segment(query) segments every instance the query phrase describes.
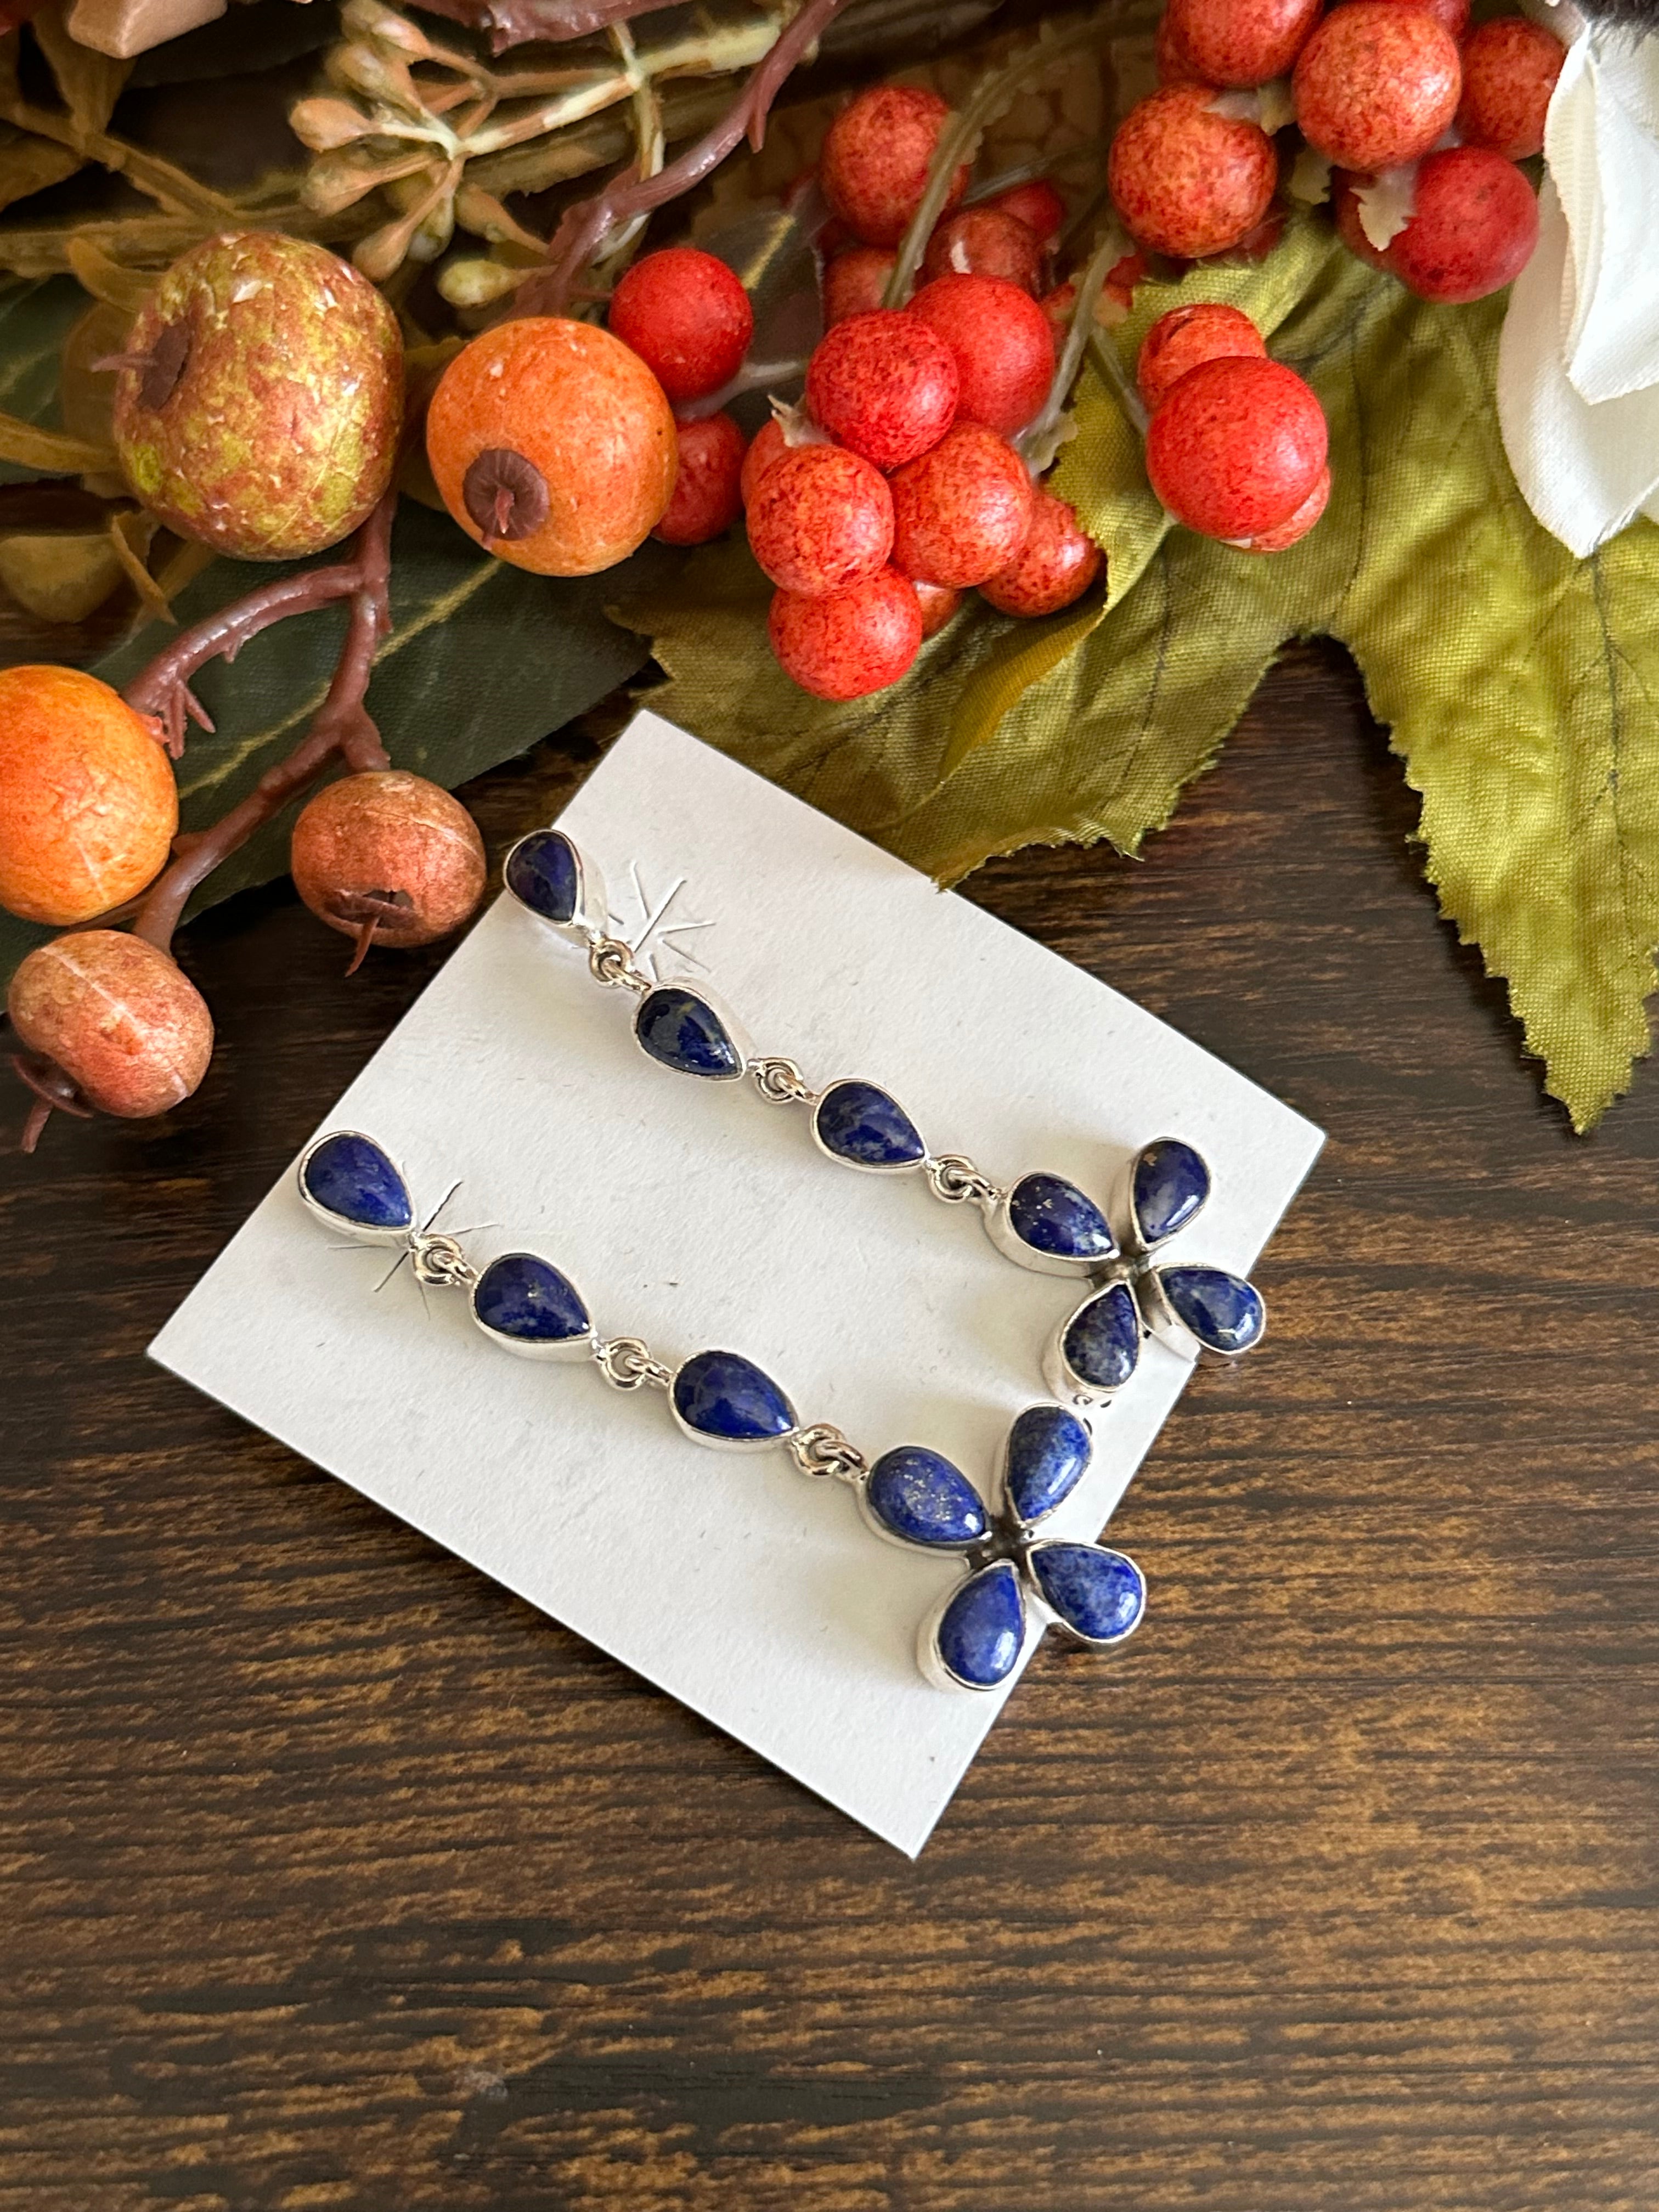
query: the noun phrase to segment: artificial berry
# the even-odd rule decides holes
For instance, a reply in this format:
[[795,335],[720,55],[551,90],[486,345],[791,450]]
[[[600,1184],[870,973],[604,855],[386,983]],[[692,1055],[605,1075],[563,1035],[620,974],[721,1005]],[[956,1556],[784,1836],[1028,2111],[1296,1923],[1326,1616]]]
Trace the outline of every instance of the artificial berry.
[[1133,236],[1145,248],[1186,258],[1221,252],[1249,233],[1267,213],[1277,183],[1278,166],[1273,143],[1255,124],[1214,112],[1212,90],[1200,84],[1168,85],[1135,105],[1115,135],[1109,159],[1109,182],[1114,202]]
[[1098,545],[1080,528],[1072,506],[1040,487],[1035,494],[1031,519],[1025,541],[1011,563],[980,584],[981,596],[1003,613],[1024,617],[1048,616],[1072,604],[1094,582],[1106,558]]
[[1290,519],[1312,490],[1328,459],[1328,428],[1316,396],[1293,371],[1273,361],[1235,357],[1213,360],[1191,370],[1170,392],[1152,418],[1147,436],[1146,464],[1153,490],[1177,520],[1206,535],[1229,539],[1255,537]]
[[1388,0],[1388,3],[1412,8],[1430,15],[1461,43],[1467,31],[1471,10],[1471,0]]
[[1416,171],[1413,213],[1384,252],[1385,264],[1413,292],[1426,300],[1457,305],[1481,298],[1509,283],[1525,266],[1538,240],[1539,206],[1531,185],[1522,170],[1489,147],[1464,145],[1431,154]]
[[742,365],[753,335],[754,319],[749,295],[733,271],[714,255],[692,246],[672,246],[646,255],[622,275],[612,294],[605,316],[608,328],[645,362],[671,401],[678,405],[710,394],[728,382]]
[[894,518],[893,558],[896,568],[918,580],[957,587],[976,586],[1007,566],[1018,552],[1030,527],[1034,496],[1027,468],[1006,441],[979,423],[959,422],[933,449],[896,471],[892,481]]
[[946,274],[922,288],[913,298],[909,312],[928,325],[950,347],[957,371],[959,413],[1004,434],[1020,428],[1037,413],[1047,396],[1054,368],[1054,337],[1045,309],[1017,285],[993,276]]
[[1017,216],[990,206],[977,206],[946,217],[933,231],[923,259],[923,276],[931,280],[949,272],[1000,276],[1035,296],[1042,279],[1042,246],[1036,233]]
[[[952,112],[939,95],[919,88],[886,85],[873,88],[859,95],[830,125],[819,162],[819,184],[832,210],[866,244],[896,246],[920,205],[935,148]],[[946,197],[946,210],[956,206],[966,187],[969,170],[965,163],[957,169]]]
[[877,469],[857,454],[833,446],[816,444],[793,448],[767,468],[752,492],[747,515],[748,538],[758,564],[774,584],[792,595],[815,596],[835,592],[875,573],[885,565],[894,541],[894,501],[887,483]]
[[[1109,271],[1103,288],[1102,301],[1097,301],[1097,322],[1105,322],[1109,319],[1101,312],[1103,301],[1127,313],[1133,308],[1135,287],[1147,276],[1149,268],[1145,256],[1138,249],[1121,258]],[[1068,330],[1077,300],[1077,284],[1069,279],[1042,296],[1038,302],[1059,343]]]
[[482,332],[450,362],[433,396],[427,417],[427,451],[438,488],[451,514],[471,538],[499,557],[536,573],[580,576],[609,568],[635,550],[661,518],[672,495],[678,457],[676,424],[661,386],[636,352],[604,329],[562,318],[524,318]]
[[407,771],[388,769],[353,774],[325,787],[308,801],[294,824],[289,866],[297,892],[307,908],[331,927],[358,941],[354,969],[373,944],[410,949],[453,933],[474,911],[483,891],[487,866],[482,839],[471,814],[442,787]]
[[960,589],[912,580],[912,585],[921,612],[923,640],[934,636],[949,623],[963,603],[963,594]]
[[1221,87],[1254,87],[1289,73],[1322,11],[1323,0],[1169,0],[1165,20],[1170,26],[1172,50],[1192,65],[1196,80]]
[[678,545],[701,544],[723,533],[736,519],[743,506],[740,484],[747,441],[731,415],[720,413],[678,424],[678,467],[672,497],[653,535],[663,543]]
[[1159,85],[1204,83],[1203,75],[1186,49],[1179,35],[1171,13],[1166,9],[1159,22],[1154,42],[1154,58]]
[[896,468],[938,443],[955,417],[958,397],[956,361],[948,345],[927,324],[906,311],[879,309],[839,322],[819,343],[809,363],[805,384],[806,402],[814,418],[834,437],[884,471]]
[[981,206],[1010,215],[1026,225],[1043,246],[1052,246],[1063,226],[1066,213],[1066,204],[1056,189],[1045,179],[1037,179],[1012,187],[981,202]]
[[921,611],[911,582],[889,566],[873,574],[830,595],[803,596],[783,589],[775,594],[768,620],[772,650],[783,670],[800,687],[824,700],[846,701],[878,690],[896,681],[913,663],[923,635]]
[[750,444],[740,470],[739,486],[741,502],[745,508],[750,504],[757,484],[769,468],[791,449],[781,422],[772,416],[762,427]]
[[1541,152],[1548,107],[1565,58],[1565,48],[1549,29],[1520,16],[1504,16],[1483,23],[1471,35],[1462,50],[1462,93],[1455,120],[1463,142],[1489,148],[1514,161]]
[[74,932],[36,948],[17,966],[9,987],[6,1010],[20,1042],[69,1074],[88,1105],[120,1118],[144,1118],[164,1112],[193,1094],[206,1073],[212,1052],[213,1024],[206,1004],[169,955],[144,939],[116,929]]
[[1306,536],[1322,516],[1328,504],[1332,486],[1330,471],[1327,465],[1305,500],[1286,520],[1252,537],[1235,541],[1242,550],[1263,555],[1286,550]]
[[1170,389],[1188,372],[1206,360],[1231,356],[1266,357],[1266,344],[1256,325],[1241,310],[1221,303],[1198,303],[1168,312],[1150,327],[1139,350],[1136,371],[1138,387],[1149,410],[1155,411]]
[[823,319],[826,330],[855,314],[879,309],[897,256],[892,249],[858,246],[835,257],[825,267],[823,282]]
[[1461,90],[1461,66],[1456,40],[1431,15],[1386,0],[1350,0],[1324,18],[1307,42],[1295,66],[1293,88],[1298,123],[1308,142],[1341,167],[1368,172],[1409,163],[1425,153],[1455,118]]
[[152,726],[100,679],[76,669],[42,664],[0,671],[0,905],[25,919],[64,927],[84,922],[144,890],[166,863],[178,826],[178,797],[173,769]]

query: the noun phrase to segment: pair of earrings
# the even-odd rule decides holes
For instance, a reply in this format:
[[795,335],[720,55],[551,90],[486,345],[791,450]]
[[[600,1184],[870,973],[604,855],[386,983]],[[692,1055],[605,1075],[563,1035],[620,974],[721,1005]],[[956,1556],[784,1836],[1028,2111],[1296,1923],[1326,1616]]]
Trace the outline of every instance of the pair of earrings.
[[1030,1405],[1012,1424],[988,1494],[942,1454],[909,1444],[871,1458],[832,1423],[802,1421],[784,1389],[751,1359],[727,1350],[699,1351],[674,1367],[659,1359],[641,1337],[603,1334],[570,1278],[542,1255],[514,1251],[477,1267],[458,1237],[419,1219],[406,1177],[383,1146],[362,1132],[333,1130],[313,1142],[298,1165],[299,1194],[313,1215],[353,1240],[395,1247],[423,1286],[464,1293],[478,1328],[501,1348],[532,1358],[591,1363],[615,1389],[661,1391],[680,1432],[704,1446],[747,1451],[781,1448],[802,1474],[845,1483],[873,1533],[907,1549],[957,1558],[964,1572],[920,1626],[917,1656],[924,1674],[941,1687],[996,1691],[1017,1667],[1032,1617],[1093,1650],[1112,1650],[1133,1632],[1146,1608],[1146,1581],[1133,1560],[1109,1546],[1047,1537],[1042,1528],[1086,1474],[1094,1448],[1087,1420],[1132,1379],[1148,1333],[1184,1352],[1237,1357],[1261,1339],[1266,1314],[1253,1285],[1217,1267],[1161,1263],[1155,1255],[1197,1217],[1210,1193],[1209,1170],[1193,1146],[1167,1137],[1140,1148],[1104,1210],[1067,1178],[1038,1171],[1000,1189],[963,1153],[933,1153],[894,1095],[864,1078],[841,1078],[815,1091],[792,1059],[755,1056],[734,1019],[707,993],[682,983],[658,983],[611,928],[596,872],[564,832],[549,828],[521,839],[507,858],[507,888],[531,913],[583,948],[595,981],[634,997],[634,1035],[649,1058],[709,1081],[750,1080],[768,1103],[806,1109],[817,1148],[838,1164],[883,1176],[916,1173],[945,1204],[976,1206],[996,1248],[1026,1268],[1086,1280],[1088,1293],[1053,1332],[1042,1364],[1056,1402]]

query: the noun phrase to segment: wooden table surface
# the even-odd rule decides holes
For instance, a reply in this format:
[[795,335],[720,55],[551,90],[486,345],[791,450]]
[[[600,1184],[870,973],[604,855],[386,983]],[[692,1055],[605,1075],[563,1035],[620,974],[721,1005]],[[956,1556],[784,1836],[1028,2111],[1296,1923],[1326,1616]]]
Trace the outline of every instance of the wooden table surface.
[[[1310,647],[1281,663],[1223,760],[1139,866],[1101,852],[1036,851],[986,869],[969,894],[1147,1004],[1329,1128],[1328,1152],[1260,1270],[1275,1326],[1258,1358],[1198,1377],[1112,1525],[1152,1577],[1148,1626],[1112,1668],[1045,1646],[916,1866],[478,1576],[145,1362],[144,1345],[442,957],[380,955],[348,987],[339,945],[276,890],[197,924],[185,957],[216,1007],[223,1045],[200,1097],[156,1128],[53,1124],[35,1161],[0,1160],[0,2212],[1652,2212],[1659,2195],[1659,1068],[1590,1142],[1574,1140],[1518,1054],[1501,994],[1438,920],[1407,844],[1416,808],[1340,655]],[[581,742],[485,779],[470,793],[496,854],[580,773]]]

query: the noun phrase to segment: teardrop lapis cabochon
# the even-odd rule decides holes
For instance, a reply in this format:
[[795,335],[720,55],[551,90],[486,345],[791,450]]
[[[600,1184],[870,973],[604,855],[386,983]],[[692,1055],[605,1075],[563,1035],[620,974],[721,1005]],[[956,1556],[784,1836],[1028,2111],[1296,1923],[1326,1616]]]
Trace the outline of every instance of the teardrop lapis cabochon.
[[995,1239],[1007,1255],[1041,1270],[1066,1272],[1097,1265],[1116,1255],[1116,1241],[1102,1209],[1075,1184],[1058,1175],[1039,1172],[1027,1175],[1012,1188],[1000,1212],[1005,1232]]
[[834,1084],[821,1096],[814,1112],[813,1128],[820,1146],[833,1158],[859,1168],[873,1170],[890,1170],[917,1167],[926,1157],[926,1147],[915,1125],[895,1099],[878,1086],[860,1079],[842,1079]]
[[1123,1387],[1132,1378],[1139,1362],[1141,1336],[1139,1316],[1131,1291],[1121,1282],[1097,1293],[1077,1310],[1060,1332],[1059,1346],[1066,1369],[1089,1393],[1109,1394]]
[[511,1253],[495,1260],[484,1270],[472,1290],[472,1308],[480,1327],[511,1350],[545,1357],[586,1351],[592,1336],[592,1323],[584,1301],[567,1278],[547,1261],[529,1253]]
[[412,1200],[402,1175],[384,1149],[372,1137],[344,1130],[325,1136],[313,1144],[301,1161],[299,1174],[301,1191],[313,1205],[345,1227],[375,1237],[398,1237],[411,1230],[414,1219]]
[[1195,1149],[1181,1139],[1164,1137],[1142,1148],[1134,1160],[1131,1181],[1131,1198],[1135,1226],[1140,1243],[1148,1249],[1170,1238],[1195,1218],[1210,1195],[1211,1180],[1207,1166]]
[[1026,1409],[1014,1421],[1007,1440],[1003,1491],[1009,1510],[1019,1522],[1029,1526],[1054,1511],[1071,1493],[1089,1467],[1092,1447],[1089,1431],[1076,1415],[1056,1405],[1037,1405]]
[[672,1406],[679,1425],[696,1439],[717,1446],[750,1448],[777,1443],[798,1426],[794,1408],[777,1384],[753,1363],[740,1355],[723,1351],[707,1351],[692,1356],[677,1370],[672,1388]]
[[1254,1286],[1243,1279],[1212,1266],[1168,1267],[1157,1271],[1159,1286],[1177,1318],[1205,1349],[1231,1358],[1249,1351],[1258,1342],[1265,1331],[1265,1304]]
[[880,1528],[908,1543],[939,1548],[966,1548],[985,1537],[990,1522],[983,1503],[970,1482],[954,1464],[935,1451],[909,1445],[883,1454],[871,1471],[864,1498],[870,1513]]
[[1146,1608],[1146,1583],[1140,1571],[1127,1556],[1102,1545],[1047,1540],[1031,1547],[1028,1561],[1043,1599],[1068,1632],[1080,1641],[1099,1648],[1123,1641],[1138,1626]]
[[969,1689],[992,1691],[1006,1680],[1018,1662],[1025,1638],[1025,1609],[1018,1571],[1011,1562],[1000,1559],[969,1576],[950,1596],[924,1642],[924,1671],[934,1672],[930,1659],[953,1684]]
[[722,1019],[708,1002],[687,987],[671,985],[656,987],[641,1000],[635,1018],[635,1036],[647,1054],[672,1069],[715,1080],[739,1079],[744,1072],[744,1058]]
[[549,828],[529,833],[511,849],[503,869],[507,888],[520,902],[545,921],[562,927],[573,924],[582,903],[583,869],[573,842],[562,831]]

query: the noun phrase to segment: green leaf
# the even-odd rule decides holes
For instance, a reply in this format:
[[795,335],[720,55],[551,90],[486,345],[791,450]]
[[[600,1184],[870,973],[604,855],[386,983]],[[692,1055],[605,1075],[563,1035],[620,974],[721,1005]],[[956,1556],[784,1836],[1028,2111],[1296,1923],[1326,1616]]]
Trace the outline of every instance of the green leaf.
[[[562,580],[535,576],[481,555],[449,520],[404,500],[394,530],[392,596],[394,630],[379,650],[368,700],[394,763],[452,787],[526,749],[635,674],[647,655],[640,639],[605,618],[605,604],[618,592],[656,584],[681,556],[651,544],[622,567],[589,579]],[[233,665],[212,661],[193,685],[216,726],[212,736],[192,729],[179,770],[182,823],[187,830],[217,819],[250,790],[262,772],[291,750],[325,693],[345,627],[344,610],[331,607],[284,621],[247,644]],[[209,880],[196,908],[284,872],[293,811],[269,825]],[[280,566],[217,561],[179,595],[175,610],[185,626],[283,571]],[[166,642],[154,625],[95,664],[94,672],[119,687]],[[0,915],[0,977],[50,931]]]

